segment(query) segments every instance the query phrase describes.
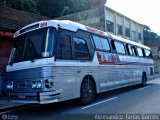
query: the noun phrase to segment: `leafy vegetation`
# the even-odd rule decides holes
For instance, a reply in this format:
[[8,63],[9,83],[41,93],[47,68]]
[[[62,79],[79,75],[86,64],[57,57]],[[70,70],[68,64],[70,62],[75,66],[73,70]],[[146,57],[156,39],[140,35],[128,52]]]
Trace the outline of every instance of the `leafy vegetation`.
[[144,37],[144,41],[149,42],[156,42],[160,40],[160,36],[156,33],[152,31],[151,31],[150,27],[149,27],[145,25],[142,27],[144,28],[143,31]]
[[16,9],[24,11],[31,12],[39,14],[37,7],[37,1],[39,0],[0,0],[0,5],[3,6],[4,6]]
[[54,18],[57,17],[65,15],[82,11],[86,10],[91,8],[91,3],[96,1],[97,3],[95,4],[99,5],[106,2],[106,0],[0,0],[0,6],[4,6],[9,7],[16,9],[21,10],[38,14]]

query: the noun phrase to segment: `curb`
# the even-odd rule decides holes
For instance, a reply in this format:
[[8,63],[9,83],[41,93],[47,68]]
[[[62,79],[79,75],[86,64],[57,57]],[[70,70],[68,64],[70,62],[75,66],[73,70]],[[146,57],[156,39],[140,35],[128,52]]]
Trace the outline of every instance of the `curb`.
[[154,80],[155,79],[160,77],[160,75],[158,76],[154,76]]
[[0,108],[0,115],[5,113],[6,112],[7,114],[7,111],[15,110],[16,109],[20,109],[20,108],[29,106],[29,104],[23,104],[21,105],[17,105],[4,108]]

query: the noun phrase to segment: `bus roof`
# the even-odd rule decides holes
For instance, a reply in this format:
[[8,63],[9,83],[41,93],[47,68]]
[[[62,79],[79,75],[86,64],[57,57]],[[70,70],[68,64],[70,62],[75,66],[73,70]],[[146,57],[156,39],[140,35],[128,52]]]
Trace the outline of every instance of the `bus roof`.
[[[144,48],[150,50],[150,48],[146,46],[135,42],[130,40],[124,39],[126,38],[119,37],[115,35],[107,33],[91,27],[87,26],[84,25],[79,23],[68,20],[45,20],[47,21],[43,21],[35,22],[26,26],[19,30],[14,34],[14,38],[15,37],[26,32],[31,31],[34,29],[36,29],[50,26],[54,27],[58,29],[59,27],[63,29],[69,30],[75,32],[80,29],[81,30],[87,31],[92,33],[96,33],[94,34],[105,36],[110,38],[113,39],[124,42],[130,44]],[[21,32],[22,31],[24,32]]]

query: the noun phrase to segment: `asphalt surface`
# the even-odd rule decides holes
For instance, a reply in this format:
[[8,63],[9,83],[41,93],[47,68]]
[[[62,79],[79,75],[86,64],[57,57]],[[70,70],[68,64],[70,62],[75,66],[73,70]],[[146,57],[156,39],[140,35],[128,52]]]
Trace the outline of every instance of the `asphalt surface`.
[[155,80],[150,81],[146,87],[141,87],[137,85],[135,86],[124,88],[107,92],[98,95],[96,99],[92,104],[84,106],[81,106],[78,101],[78,99],[58,103],[43,105],[29,105],[24,107],[6,111],[1,112],[0,119],[4,120],[4,118],[10,119],[25,120],[57,120],[61,119],[68,120],[74,120],[79,119],[77,120],[94,119],[118,119],[116,120],[123,119],[127,119],[131,120],[140,119],[148,119],[146,120],[153,119],[160,119],[160,78],[156,78]]

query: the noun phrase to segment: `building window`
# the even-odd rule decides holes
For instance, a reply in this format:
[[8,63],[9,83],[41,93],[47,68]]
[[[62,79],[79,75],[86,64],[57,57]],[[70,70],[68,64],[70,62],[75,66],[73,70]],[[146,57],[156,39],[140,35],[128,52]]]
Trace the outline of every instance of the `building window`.
[[118,24],[117,25],[117,33],[118,35],[122,35],[122,26]]
[[132,31],[132,40],[135,41],[136,41],[136,32],[134,31]]
[[138,33],[138,39],[141,40],[142,40],[141,33]]
[[130,38],[130,29],[126,27],[125,28],[125,36]]
[[110,21],[106,20],[106,23],[107,31],[110,32],[114,33],[114,23]]

